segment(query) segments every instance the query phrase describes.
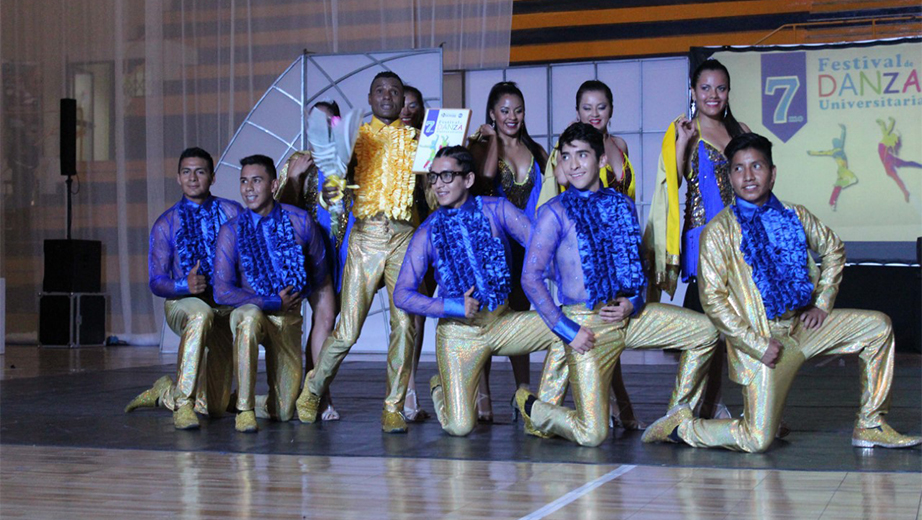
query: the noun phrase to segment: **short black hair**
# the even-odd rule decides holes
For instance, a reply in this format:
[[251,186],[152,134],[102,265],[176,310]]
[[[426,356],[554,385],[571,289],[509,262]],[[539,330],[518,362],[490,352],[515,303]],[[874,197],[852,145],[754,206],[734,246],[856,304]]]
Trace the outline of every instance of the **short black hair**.
[[199,158],[203,159],[207,162],[210,173],[214,175],[214,161],[211,155],[203,149],[199,147],[188,147],[180,155],[177,172],[181,172],[181,165],[183,160],[187,158]]
[[732,165],[733,158],[738,152],[750,149],[760,151],[767,161],[769,167],[773,167],[772,144],[768,139],[760,135],[753,133],[743,133],[731,139],[724,151],[724,155]]
[[560,135],[558,142],[558,151],[562,151],[563,145],[571,145],[576,141],[583,141],[589,144],[592,149],[596,154],[597,159],[601,157],[605,153],[603,135],[594,127],[588,123],[574,122]]
[[240,160],[241,167],[252,165],[259,165],[264,167],[271,180],[277,179],[277,171],[273,160],[265,155],[256,154],[256,155],[247,156]]
[[402,79],[395,73],[392,71],[386,70],[380,72],[376,74],[372,81],[370,85],[370,90],[371,92],[371,87],[378,79],[385,78],[396,79],[400,84],[402,89],[404,85]]
[[610,106],[613,105],[613,95],[609,86],[603,82],[598,80],[588,80],[582,83],[577,92],[576,97],[576,109],[579,110],[580,106],[580,101],[584,93],[589,92],[602,92],[607,99]]
[[458,145],[440,148],[436,153],[435,158],[447,157],[453,159],[459,164],[459,168],[465,173],[474,172],[474,160],[472,154],[466,147]]

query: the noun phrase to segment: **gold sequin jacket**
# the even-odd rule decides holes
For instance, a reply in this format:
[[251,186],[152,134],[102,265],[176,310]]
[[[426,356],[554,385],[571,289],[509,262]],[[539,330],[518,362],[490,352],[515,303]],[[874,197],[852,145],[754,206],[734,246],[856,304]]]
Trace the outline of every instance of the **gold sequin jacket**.
[[[752,278],[752,269],[746,262],[740,248],[742,238],[739,224],[732,210],[732,206],[728,206],[709,223],[701,234],[700,243],[698,285],[702,307],[717,329],[727,337],[730,380],[743,385],[748,384],[761,364],[761,359],[768,347],[771,338],[770,327],[760,293]],[[794,209],[804,229],[808,247],[822,258],[819,267],[808,254],[808,265],[811,279],[814,284],[813,305],[828,313],[832,310],[842,277],[845,260],[844,244],[835,233],[804,207],[796,204],[784,203],[785,207]],[[777,319],[782,320],[796,318],[800,311],[790,311]]]

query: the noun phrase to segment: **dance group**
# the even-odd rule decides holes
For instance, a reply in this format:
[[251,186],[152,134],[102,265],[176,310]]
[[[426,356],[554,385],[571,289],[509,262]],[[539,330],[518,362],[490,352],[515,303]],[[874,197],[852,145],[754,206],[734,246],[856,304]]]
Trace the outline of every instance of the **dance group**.
[[[922,438],[901,435],[886,424],[894,366],[894,334],[886,314],[833,308],[845,260],[842,240],[804,207],[779,201],[772,192],[776,174],[770,142],[735,119],[729,108],[730,76],[724,65],[709,59],[691,74],[693,117],[677,119],[666,132],[649,223],[642,232],[633,200],[635,179],[624,140],[606,132],[612,113],[612,92],[602,81],[586,81],[576,94],[577,121],[564,130],[550,155],[527,135],[523,93],[511,82],[498,83],[489,94],[486,122],[468,144],[440,149],[425,176],[410,171],[422,116],[422,95],[388,71],[374,77],[368,98],[374,118],[360,128],[347,181],[320,171],[308,151],[296,153],[279,173],[272,159],[258,154],[241,159],[240,190],[243,205],[210,195],[215,170],[209,153],[192,147],[181,154],[177,179],[184,196],[157,220],[150,234],[150,290],[165,298],[166,324],[181,337],[175,381],[166,375],[127,406],[170,408],[176,429],[198,428],[198,414],[214,417],[235,410],[237,431],[257,432],[257,418],[309,422],[338,419],[328,387],[360,332],[377,291],[384,285],[390,298],[390,335],[382,428],[387,433],[407,432],[408,422],[423,420],[414,384],[424,317],[436,317],[437,372],[428,385],[438,420],[447,434],[462,436],[490,417],[487,377],[491,356],[512,356],[518,387],[513,402],[528,434],[540,437],[558,436],[588,447],[604,443],[613,425],[640,429],[620,377],[619,357],[624,349],[679,349],[682,353],[667,414],[645,429],[643,442],[673,442],[751,452],[764,452],[781,432],[783,407],[796,372],[808,357],[830,354],[857,354],[861,362],[861,402],[851,441],[854,446],[897,448],[921,444]],[[743,386],[743,414],[731,419],[717,393],[725,343],[730,378]],[[305,299],[313,310],[308,342],[313,366],[303,379],[301,304]],[[548,351],[537,395],[528,390],[528,353]],[[672,294],[680,277],[689,284],[686,308],[658,303],[662,290]],[[269,395],[255,395],[259,344],[265,347]],[[319,103],[332,125],[340,118],[335,103]],[[687,181],[684,225],[680,224],[679,185]],[[569,387],[575,408],[562,406]]]

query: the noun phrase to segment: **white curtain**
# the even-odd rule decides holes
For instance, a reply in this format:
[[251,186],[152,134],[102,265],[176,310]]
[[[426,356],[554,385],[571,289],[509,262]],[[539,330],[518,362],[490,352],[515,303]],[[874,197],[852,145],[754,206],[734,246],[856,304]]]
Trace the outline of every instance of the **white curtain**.
[[43,239],[65,237],[65,192],[59,164],[59,98],[78,98],[78,177],[75,183],[73,238],[103,241],[103,290],[109,297],[108,332],[137,345],[158,342],[163,305],[147,289],[148,230],[154,219],[181,195],[175,180],[176,158],[186,146],[201,146],[218,158],[243,118],[273,80],[303,50],[315,53],[360,52],[443,46],[446,71],[508,66],[512,0],[261,0],[0,0],[0,82],[4,91],[0,105],[0,171],[2,175],[0,271],[6,280],[7,341],[35,341],[38,324],[37,296],[43,276]]

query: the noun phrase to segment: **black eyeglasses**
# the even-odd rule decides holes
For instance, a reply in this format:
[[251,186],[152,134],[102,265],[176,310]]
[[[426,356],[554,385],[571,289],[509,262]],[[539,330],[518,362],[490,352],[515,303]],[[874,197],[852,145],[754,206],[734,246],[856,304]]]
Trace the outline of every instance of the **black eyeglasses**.
[[437,180],[441,179],[443,183],[447,184],[452,182],[455,176],[463,176],[468,172],[456,171],[450,171],[434,172],[430,171],[427,176],[428,181],[430,185],[434,185],[437,181]]

